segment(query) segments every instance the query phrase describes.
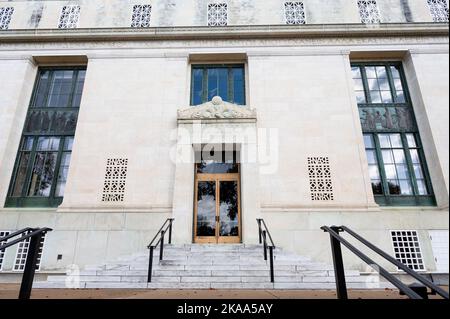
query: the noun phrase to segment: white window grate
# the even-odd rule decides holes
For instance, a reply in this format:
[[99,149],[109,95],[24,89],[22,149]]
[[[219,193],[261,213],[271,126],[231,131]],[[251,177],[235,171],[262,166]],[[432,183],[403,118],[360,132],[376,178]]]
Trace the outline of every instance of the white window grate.
[[[15,261],[13,270],[16,271],[23,271],[25,268],[26,261],[29,249],[30,242],[31,238],[26,239],[26,240],[19,243],[17,249]],[[45,238],[45,234],[44,234],[41,239],[39,246],[36,267],[37,272],[40,268],[42,255],[43,253]],[[25,237],[25,234],[21,235]]]
[[328,157],[308,157],[308,169],[310,186],[311,196],[312,201],[334,201],[333,187],[332,183],[331,174],[330,162]]
[[13,11],[14,13],[14,8],[12,7],[1,7],[0,10],[0,30],[7,30],[9,27],[10,22],[12,17]]
[[127,171],[128,159],[108,159],[106,168],[104,184],[103,192],[102,201],[107,202],[115,202],[124,201],[125,188],[126,184]]
[[285,14],[286,24],[291,25],[295,25],[306,24],[306,19],[305,10],[303,2],[286,2],[285,5]]
[[448,5],[447,0],[427,0],[430,11],[432,17],[434,22],[449,22],[449,9]]
[[358,7],[360,15],[361,21],[362,23],[369,24],[376,24],[381,22],[379,8],[378,10],[377,2],[374,0],[361,0],[359,1],[358,2]]
[[228,5],[225,3],[211,3],[209,4],[208,5],[208,14],[207,16],[208,26],[227,26],[228,24]]
[[66,6],[63,6],[58,26],[59,29],[62,29],[77,28],[81,8],[77,5],[70,5]]
[[150,23],[152,6],[150,5],[134,5],[133,8],[131,27],[138,28],[150,27]]
[[418,235],[417,231],[413,230],[399,230],[395,231],[391,231],[391,235],[395,257],[397,260],[413,270],[418,271],[425,271],[425,268]]
[[[3,265],[5,253],[5,251],[0,251],[0,271],[3,269]],[[0,238],[2,238],[7,236],[11,233],[8,231],[0,231]],[[0,244],[1,245],[5,244],[7,242],[5,241],[1,241]]]

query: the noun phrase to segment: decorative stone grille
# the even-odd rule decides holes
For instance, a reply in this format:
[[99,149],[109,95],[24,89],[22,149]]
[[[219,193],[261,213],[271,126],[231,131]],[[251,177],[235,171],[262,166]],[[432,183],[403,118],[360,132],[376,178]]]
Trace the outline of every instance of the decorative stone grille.
[[125,188],[126,184],[127,171],[128,159],[108,159],[107,161],[103,192],[102,201],[107,202],[119,202],[124,201]]
[[430,8],[430,12],[434,22],[449,22],[449,10],[447,0],[427,0],[429,8]]
[[63,6],[58,26],[58,28],[63,29],[76,28],[78,23],[81,8],[77,5],[69,5],[67,6]]
[[374,0],[360,0],[359,2],[358,0],[358,5],[361,21],[362,23],[369,24],[374,24],[379,23],[381,22],[379,8],[378,10],[377,2]]
[[286,24],[291,25],[295,25],[306,24],[306,17],[303,2],[286,2],[285,5],[285,12]]
[[0,10],[0,30],[5,30],[9,28],[9,26],[12,16],[14,9],[13,7],[1,7]]
[[150,27],[150,23],[152,7],[151,5],[134,5],[133,8],[131,27],[138,28]]
[[312,201],[334,201],[333,187],[332,183],[331,174],[330,162],[328,157],[308,157],[308,169],[310,185],[311,197]]
[[209,4],[208,5],[208,17],[207,15],[208,26],[227,26],[228,24],[228,5],[225,3],[211,3]]

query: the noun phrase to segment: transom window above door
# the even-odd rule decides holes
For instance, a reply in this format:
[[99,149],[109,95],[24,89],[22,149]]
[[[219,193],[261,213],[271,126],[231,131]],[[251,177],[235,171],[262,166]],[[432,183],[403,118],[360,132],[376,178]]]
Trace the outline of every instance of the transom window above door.
[[205,148],[201,151],[196,152],[196,174],[222,174],[239,173],[239,153],[236,151],[227,151],[211,149],[211,150]]
[[224,101],[240,105],[245,105],[245,67],[241,64],[235,64],[231,65],[192,65],[192,72],[191,97],[191,106],[199,105],[211,101],[213,97],[220,96]]

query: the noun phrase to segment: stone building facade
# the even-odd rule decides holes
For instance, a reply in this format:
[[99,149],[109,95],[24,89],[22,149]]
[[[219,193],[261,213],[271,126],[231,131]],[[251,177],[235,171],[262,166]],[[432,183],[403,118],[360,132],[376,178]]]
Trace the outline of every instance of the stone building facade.
[[[52,227],[43,244],[40,272],[64,271],[71,264],[83,266],[142,251],[165,220],[174,217],[174,243],[258,243],[256,218],[264,218],[278,246],[319,261],[332,262],[328,236],[319,229],[324,225],[346,225],[417,270],[435,273],[448,273],[449,130],[448,7],[446,0],[292,0],[148,0],[0,1],[0,230],[4,234],[24,227]],[[21,255],[14,248],[0,254],[0,278],[20,270]],[[346,266],[363,272],[366,266],[353,255],[345,254]],[[405,252],[398,244],[419,248]]]

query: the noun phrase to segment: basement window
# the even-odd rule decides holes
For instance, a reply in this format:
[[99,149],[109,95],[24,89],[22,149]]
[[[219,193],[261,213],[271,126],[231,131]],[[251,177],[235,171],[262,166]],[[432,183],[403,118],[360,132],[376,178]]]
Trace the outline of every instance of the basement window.
[[397,260],[413,270],[418,271],[426,271],[424,264],[420,245],[419,238],[417,231],[413,230],[401,230],[399,231],[391,231],[391,236],[395,257]]
[[[28,238],[18,244],[15,261],[14,265],[13,270],[19,272],[24,270],[25,268],[26,260],[28,255],[30,242],[31,238]],[[37,260],[36,267],[36,271],[40,270],[42,255],[44,247],[45,237],[45,235],[43,235],[39,244]],[[25,237],[25,234],[21,235]]]
[[[3,268],[3,264],[5,255],[5,250],[1,251],[0,249],[0,272]],[[8,231],[0,231],[0,238],[2,238],[7,236],[11,233]],[[0,241],[0,245],[6,244],[6,241]]]

